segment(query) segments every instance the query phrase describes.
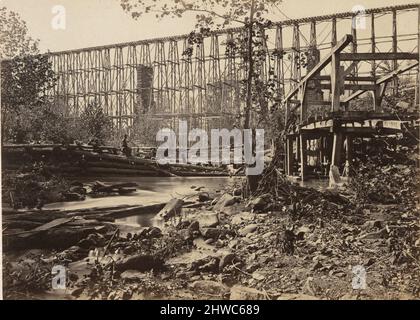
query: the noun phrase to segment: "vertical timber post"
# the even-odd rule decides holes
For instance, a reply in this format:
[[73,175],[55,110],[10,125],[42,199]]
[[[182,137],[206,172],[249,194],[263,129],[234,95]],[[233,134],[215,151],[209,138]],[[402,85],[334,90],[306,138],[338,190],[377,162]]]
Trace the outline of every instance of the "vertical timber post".
[[340,83],[340,58],[339,53],[335,53],[332,57],[331,79],[331,111],[335,112],[339,111],[340,107],[340,96],[341,92]]
[[304,181],[305,181],[306,177],[307,157],[307,139],[305,135],[301,132],[299,135],[300,145],[300,170],[301,180]]
[[294,161],[293,146],[293,137],[288,136],[287,138],[286,136],[286,145],[287,159],[286,163],[287,163],[286,173],[288,176],[292,176],[293,174]]
[[335,130],[333,140],[333,146],[331,164],[338,167],[339,167],[341,159],[341,154],[343,143],[343,136],[342,132],[341,132],[336,129]]

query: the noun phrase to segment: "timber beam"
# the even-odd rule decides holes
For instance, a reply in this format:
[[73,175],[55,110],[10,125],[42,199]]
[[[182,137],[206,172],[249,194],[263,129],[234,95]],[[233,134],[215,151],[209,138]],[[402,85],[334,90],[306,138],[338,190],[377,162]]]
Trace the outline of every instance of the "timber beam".
[[366,61],[387,60],[418,60],[419,57],[418,53],[398,52],[394,53],[393,52],[389,53],[340,53],[340,61]]

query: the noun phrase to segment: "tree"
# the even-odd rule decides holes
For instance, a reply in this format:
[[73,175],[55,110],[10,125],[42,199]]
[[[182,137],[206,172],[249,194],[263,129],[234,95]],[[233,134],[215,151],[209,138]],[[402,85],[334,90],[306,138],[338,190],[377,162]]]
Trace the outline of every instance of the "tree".
[[19,143],[52,137],[45,126],[64,122],[59,120],[60,114],[53,110],[50,104],[48,93],[56,84],[56,78],[47,55],[38,54],[38,41],[31,38],[28,34],[26,24],[16,13],[7,11],[4,7],[0,9],[0,36],[2,40],[0,44],[1,78],[2,140],[7,139]]
[[261,41],[255,38],[255,36],[261,37],[263,28],[272,23],[264,17],[275,7],[283,1],[279,0],[203,0],[190,2],[182,0],[169,1],[143,0],[121,0],[121,5],[124,10],[131,13],[133,18],[137,19],[146,14],[155,14],[156,18],[161,19],[167,17],[181,17],[189,13],[196,13],[196,28],[200,29],[202,33],[207,32],[212,28],[222,28],[233,25],[242,25],[247,31],[247,39],[240,39],[239,45],[246,44],[246,48],[243,48],[242,52],[248,65],[247,79],[244,79],[245,89],[245,97],[246,103],[243,127],[250,128],[250,114],[253,103],[261,102],[261,89],[266,89],[261,87],[260,81],[256,81],[258,65],[255,64],[261,55]]
[[98,145],[103,144],[110,138],[111,134],[111,130],[112,126],[110,118],[105,114],[102,107],[95,103],[89,103],[84,110],[80,116],[80,120],[81,130],[84,130],[85,139],[87,139],[91,141],[95,141]]
[[38,54],[38,40],[35,40],[28,35],[28,30],[26,24],[17,13],[8,11],[5,7],[1,7],[0,10],[0,60],[13,58],[18,56],[27,55]]

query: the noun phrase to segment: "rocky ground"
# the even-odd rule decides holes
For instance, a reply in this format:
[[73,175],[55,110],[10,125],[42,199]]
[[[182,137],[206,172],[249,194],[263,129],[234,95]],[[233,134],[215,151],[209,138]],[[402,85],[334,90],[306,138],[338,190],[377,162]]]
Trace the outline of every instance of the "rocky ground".
[[[92,228],[83,239],[66,244],[64,250],[50,249],[12,250],[4,255],[4,298],[43,297],[46,291],[51,297],[75,299],[159,299],[163,298],[184,299],[418,299],[420,295],[420,228],[417,196],[416,171],[413,166],[401,165],[382,166],[372,177],[372,168],[366,166],[356,174],[357,181],[331,190],[321,191],[302,187],[277,177],[276,192],[261,193],[244,200],[241,187],[214,194],[201,192],[193,202],[174,198],[157,214],[156,227],[129,229],[107,222],[102,222],[107,228]],[[56,264],[67,266],[67,290],[51,291],[51,267]]]

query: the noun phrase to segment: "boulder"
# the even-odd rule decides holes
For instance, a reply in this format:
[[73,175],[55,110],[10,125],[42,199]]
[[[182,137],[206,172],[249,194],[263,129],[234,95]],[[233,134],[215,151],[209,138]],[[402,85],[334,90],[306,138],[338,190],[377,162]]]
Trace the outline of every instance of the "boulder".
[[168,220],[173,217],[180,215],[184,202],[183,200],[174,198],[169,201],[162,210],[158,213],[158,217],[160,217],[164,219],[164,220]]
[[247,236],[249,234],[253,233],[257,230],[258,226],[257,224],[250,224],[244,227],[239,230],[239,235],[243,236]]
[[200,202],[204,202],[212,200],[212,199],[209,194],[210,193],[204,192],[202,192],[198,194],[198,201]]
[[149,255],[138,254],[140,255],[134,255],[121,260],[117,261],[115,265],[115,269],[120,272],[123,272],[127,270],[135,270],[144,272],[152,269],[156,271],[163,270],[164,262],[159,258]]
[[238,225],[244,222],[248,222],[254,220],[255,216],[255,214],[248,212],[243,212],[233,216],[231,220],[231,224],[236,225]]
[[267,298],[266,297],[265,293],[256,289],[251,288],[238,285],[236,285],[231,288],[230,295],[230,300],[264,300]]
[[219,198],[217,202],[214,206],[213,209],[215,212],[219,212],[223,211],[224,208],[232,205],[236,203],[237,201],[237,199],[229,194],[225,193]]
[[210,211],[198,211],[188,215],[188,219],[198,221],[201,228],[208,228],[217,226],[219,223],[218,214],[214,212]]
[[247,203],[246,207],[251,209],[255,211],[262,211],[267,208],[270,203],[269,201],[271,197],[272,196],[264,195],[252,199]]
[[221,257],[219,264],[219,270],[222,271],[224,267],[231,264],[236,258],[235,254],[231,253],[228,253]]
[[229,288],[223,284],[215,281],[207,280],[198,280],[200,281],[196,281],[191,284],[191,289],[193,289],[195,293],[196,292],[203,293],[211,295],[223,296],[229,293]]
[[217,228],[203,228],[200,230],[202,235],[205,239],[212,239],[217,240],[219,237],[221,233],[221,230]]

